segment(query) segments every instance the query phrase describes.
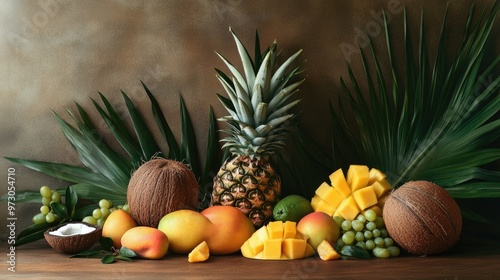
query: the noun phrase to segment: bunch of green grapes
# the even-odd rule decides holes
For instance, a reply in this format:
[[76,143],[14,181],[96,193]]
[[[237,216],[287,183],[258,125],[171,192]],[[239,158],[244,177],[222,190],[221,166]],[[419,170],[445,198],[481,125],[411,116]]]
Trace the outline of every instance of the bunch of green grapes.
[[372,210],[368,210],[364,213],[359,213],[355,220],[349,221],[337,216],[334,219],[340,227],[342,235],[337,242],[338,247],[341,248],[347,245],[351,245],[358,246],[364,249],[373,256],[380,258],[385,258],[398,256],[400,253],[400,248],[396,246],[393,239],[389,235],[385,227],[385,224],[382,217],[377,216],[376,212]]
[[99,207],[95,209],[92,211],[92,215],[84,217],[82,221],[90,224],[99,226],[103,226],[105,221],[109,215],[109,214],[118,209],[121,209],[129,213],[129,209],[128,204],[120,205],[114,207],[113,202],[110,200],[105,199],[101,199],[98,204]]
[[61,197],[60,193],[56,190],[52,190],[47,186],[42,186],[40,189],[40,193],[42,197],[42,204],[43,204],[40,208],[40,213],[36,214],[32,219],[33,223],[36,224],[50,223],[61,220],[53,211],[50,205],[53,201],[58,203],[61,202]]

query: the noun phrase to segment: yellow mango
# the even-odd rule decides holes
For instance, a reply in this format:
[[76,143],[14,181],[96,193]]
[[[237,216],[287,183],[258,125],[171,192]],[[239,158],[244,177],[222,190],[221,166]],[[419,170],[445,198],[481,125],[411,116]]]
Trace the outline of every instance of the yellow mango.
[[325,213],[331,216],[333,215],[336,209],[334,208],[328,203],[325,200],[321,199],[317,204],[316,208],[313,207],[314,210],[316,211],[320,211]]
[[188,255],[188,261],[192,263],[195,262],[201,262],[206,261],[209,257],[209,249],[208,245],[205,240],[203,242],[196,246]]
[[331,260],[339,259],[340,258],[340,254],[334,250],[333,246],[327,241],[325,240],[323,240],[318,246],[317,250],[318,254],[322,260],[326,261]]
[[264,241],[268,239],[269,239],[268,231],[266,227],[264,226],[260,228],[248,239],[248,241],[247,242],[251,251],[253,255],[255,255],[262,251],[264,246]]
[[384,180],[373,182],[371,185],[374,189],[377,198],[379,198],[386,193],[392,190],[392,187],[387,180],[383,179]]
[[386,177],[386,175],[384,173],[377,169],[373,168],[371,168],[369,172],[369,180],[367,184],[370,185],[371,185],[375,182],[384,180]]
[[293,259],[302,258],[304,255],[306,248],[307,243],[305,240],[301,239],[297,239],[287,238],[289,239],[284,239],[282,245],[282,253],[285,257],[289,259]]
[[283,239],[291,238],[295,238],[296,234],[296,222],[289,221],[285,221],[283,224]]
[[332,187],[329,187],[323,194],[323,196],[319,196],[324,200],[328,203],[328,204],[332,206],[333,209],[339,208],[338,207],[343,199],[343,197],[338,191],[338,190]]
[[363,210],[369,207],[377,204],[377,197],[375,193],[374,188],[371,186],[367,186],[369,187],[362,188],[354,192],[353,192],[352,196],[354,199],[360,210]]
[[343,219],[350,220],[354,220],[359,213],[360,211],[353,197],[351,196],[342,201],[342,202],[334,214],[334,216],[341,216],[345,218]]
[[319,196],[315,194],[312,198],[311,201],[311,205],[313,209],[316,209],[319,202],[320,201],[322,200]]
[[263,256],[266,259],[280,259],[281,257],[281,249],[282,239],[269,239],[264,241],[264,245]]
[[346,198],[351,194],[351,190],[347,182],[343,172],[342,169],[338,169],[329,176],[331,182],[331,186],[335,188],[344,198]]
[[350,166],[347,173],[347,182],[350,187],[352,192],[353,192],[359,189],[366,187],[368,183],[370,178],[369,175],[369,170],[367,166],[363,165],[350,165]]
[[281,221],[274,221],[268,223],[267,227],[269,238],[270,239],[282,239],[283,237],[283,222]]

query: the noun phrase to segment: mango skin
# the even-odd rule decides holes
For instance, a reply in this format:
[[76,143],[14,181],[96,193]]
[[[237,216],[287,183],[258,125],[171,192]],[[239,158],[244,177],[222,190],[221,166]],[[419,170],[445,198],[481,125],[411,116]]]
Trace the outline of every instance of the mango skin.
[[170,242],[170,251],[177,254],[187,254],[193,250],[197,245],[209,238],[213,225],[205,216],[194,210],[183,209],[168,213],[159,221],[158,229],[165,233],[168,237]]
[[232,206],[224,206],[218,205],[206,208],[200,213],[209,219],[213,225],[212,228],[212,232],[207,240],[208,245],[212,254],[217,254],[221,255],[234,253],[239,251],[244,242],[250,238],[255,231],[255,226],[249,218],[238,209]]
[[199,244],[203,241],[206,241],[210,250],[210,254],[219,255],[230,254],[238,252],[243,243],[254,233],[255,228],[251,220],[238,209],[232,206],[212,206],[200,212],[192,210],[179,210],[171,212],[163,217],[159,222],[158,229],[164,232],[168,237],[170,241],[170,251],[179,254],[188,254]]
[[304,235],[308,237],[307,242],[316,250],[320,243],[324,240],[326,240],[332,244],[336,243],[340,235],[340,230],[337,224],[332,217],[327,214],[323,212],[314,212],[307,215],[300,220],[297,224],[297,231]]
[[167,236],[161,231],[156,228],[145,226],[139,226],[130,229],[122,235],[121,242],[122,246],[127,248],[135,252],[138,257],[148,259],[159,259],[163,258],[166,254],[168,250],[169,246],[169,240]]
[[137,225],[135,221],[125,210],[118,209],[109,214],[103,226],[102,232],[102,236],[111,238],[113,241],[113,246],[117,249],[122,248],[121,239],[124,233],[130,229],[136,227]]

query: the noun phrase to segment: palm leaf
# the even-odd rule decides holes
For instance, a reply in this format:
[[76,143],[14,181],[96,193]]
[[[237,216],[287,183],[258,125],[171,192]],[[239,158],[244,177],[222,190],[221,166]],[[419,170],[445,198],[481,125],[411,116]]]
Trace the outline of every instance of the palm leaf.
[[[92,122],[87,112],[76,102],[78,117],[69,110],[67,112],[76,125],[71,125],[57,114],[54,115],[64,135],[70,144],[76,151],[83,166],[7,157],[6,159],[31,169],[68,182],[78,198],[93,202],[93,204],[80,206],[76,209],[76,218],[80,219],[90,214],[97,206],[97,202],[102,198],[111,199],[116,205],[126,203],[128,182],[133,171],[142,163],[154,157],[168,155],[170,159],[177,160],[190,165],[196,177],[204,184],[200,194],[201,203],[211,191],[206,187],[216,167],[220,166],[217,157],[218,148],[216,132],[217,130],[215,117],[210,109],[209,132],[205,163],[205,169],[201,168],[193,125],[181,95],[181,146],[177,143],[156,99],[148,88],[143,84],[145,90],[151,102],[153,115],[158,129],[169,147],[168,154],[161,151],[146,123],[144,118],[130,98],[122,90],[122,96],[126,105],[134,132],[129,131],[124,121],[103,94],[99,93],[104,106],[100,106],[96,101],[92,100],[95,108],[115,138],[116,142],[125,150],[127,155],[123,155],[104,142],[102,137]],[[18,245],[37,240],[43,237],[43,231],[54,224],[32,225],[23,230],[18,238],[22,240]],[[40,195],[38,191],[19,191],[16,195],[16,202],[40,202]],[[1,199],[6,200],[8,195],[4,195]],[[76,201],[74,197],[70,200]]]
[[[387,18],[384,25],[386,50],[390,68],[390,76],[386,76],[373,41],[367,48],[371,55],[371,67],[364,50],[360,49],[363,75],[355,75],[348,64],[348,70],[351,87],[341,78],[341,84],[347,99],[347,104],[338,101],[341,110],[337,112],[331,107],[334,152],[350,146],[351,155],[339,154],[334,156],[351,157],[341,162],[354,161],[361,162],[384,171],[394,188],[409,180],[425,180],[432,181],[446,189],[454,198],[483,198],[500,197],[500,172],[486,169],[487,165],[500,159],[500,149],[497,144],[500,137],[500,121],[498,115],[500,108],[498,93],[500,86],[500,76],[494,72],[500,61],[498,54],[490,61],[485,61],[487,40],[500,7],[500,3],[496,1],[488,12],[483,11],[475,21],[472,17],[474,5],[466,18],[464,37],[456,54],[451,61],[447,62],[449,55],[445,26],[446,13],[443,20],[437,51],[433,63],[430,63],[425,27],[425,19],[422,12],[417,52],[419,57],[414,56],[406,10],[404,14],[404,73],[400,76],[396,66],[397,62],[392,53],[393,48]],[[348,124],[349,113],[347,107],[354,113],[356,125]],[[360,79],[366,82],[366,87],[360,88]]]

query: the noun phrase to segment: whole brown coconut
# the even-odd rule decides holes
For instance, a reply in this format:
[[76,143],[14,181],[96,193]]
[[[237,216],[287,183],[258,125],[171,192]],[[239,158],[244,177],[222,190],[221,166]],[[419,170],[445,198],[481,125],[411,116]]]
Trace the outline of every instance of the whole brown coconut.
[[446,190],[433,183],[425,181],[410,181],[393,191],[386,201],[383,210],[383,216],[388,233],[402,248],[410,253],[417,255],[433,255],[445,252],[454,246],[458,240],[460,236],[462,228],[462,219],[459,207],[455,201]]
[[193,173],[187,166],[180,162],[172,160],[160,158],[151,160],[140,166],[132,175],[128,186],[127,199],[131,216],[138,224],[144,226],[157,227],[161,218],[172,211],[183,209],[196,209],[198,202],[198,193],[199,189],[197,181]]

